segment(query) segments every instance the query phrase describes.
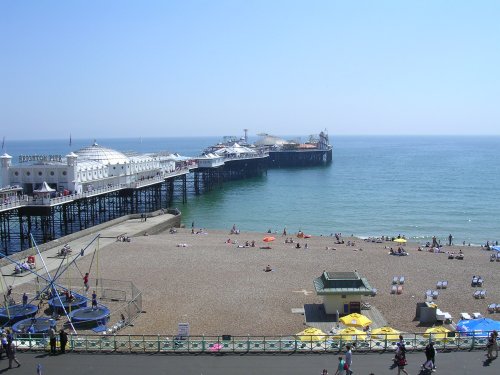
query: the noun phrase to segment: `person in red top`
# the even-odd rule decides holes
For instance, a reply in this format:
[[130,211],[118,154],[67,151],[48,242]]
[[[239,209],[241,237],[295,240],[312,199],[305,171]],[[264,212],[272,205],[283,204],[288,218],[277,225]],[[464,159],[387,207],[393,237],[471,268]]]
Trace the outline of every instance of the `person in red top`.
[[85,289],[85,291],[88,291],[89,289],[89,284],[88,286],[89,278],[89,273],[85,273],[84,277],[83,278],[84,285]]

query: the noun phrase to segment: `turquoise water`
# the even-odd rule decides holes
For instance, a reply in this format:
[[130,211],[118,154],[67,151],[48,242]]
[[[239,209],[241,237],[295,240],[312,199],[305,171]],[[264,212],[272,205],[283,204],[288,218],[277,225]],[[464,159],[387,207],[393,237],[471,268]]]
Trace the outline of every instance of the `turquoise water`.
[[[183,212],[185,224],[195,220],[195,226],[219,229],[229,229],[234,223],[244,230],[266,231],[270,228],[282,232],[284,225],[291,231],[303,230],[307,233],[328,235],[335,232],[354,234],[360,237],[404,234],[408,237],[424,241],[435,235],[445,242],[450,232],[458,243],[463,241],[474,244],[500,239],[500,226],[496,217],[500,202],[500,166],[496,157],[500,137],[344,137],[330,137],[334,147],[333,162],[330,166],[305,169],[271,169],[264,177],[227,183],[213,191],[200,196],[189,196],[187,204],[176,203]],[[98,140],[101,145],[123,151],[132,150],[141,152],[166,150],[192,156],[200,154],[205,147],[219,141],[218,137],[199,138],[111,139]],[[93,140],[73,140],[70,148],[67,140],[47,141],[7,142],[7,152],[15,157],[20,154],[67,153],[89,144]]]

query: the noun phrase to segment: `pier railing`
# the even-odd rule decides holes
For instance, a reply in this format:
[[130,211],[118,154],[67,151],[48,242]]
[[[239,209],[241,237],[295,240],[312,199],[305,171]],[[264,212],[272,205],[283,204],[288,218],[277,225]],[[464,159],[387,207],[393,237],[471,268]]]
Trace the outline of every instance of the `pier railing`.
[[32,196],[25,195],[22,199],[18,199],[0,204],[0,211],[13,209],[25,206],[51,206],[65,203],[81,199],[88,198],[124,189],[135,189],[159,183],[169,178],[180,176],[189,173],[191,169],[196,168],[197,164],[192,164],[184,168],[180,168],[173,171],[164,173],[164,174],[128,183],[116,184],[112,184],[80,193],[72,194],[51,198],[48,202],[41,198],[36,199]]
[[[337,353],[345,350],[345,345],[349,344],[358,352],[374,352],[395,351],[398,340],[383,338],[371,338],[366,340],[361,337],[350,337],[345,340],[335,340],[330,336],[318,337],[315,341],[305,340],[300,336],[197,336],[182,337],[158,335],[122,335],[114,334],[92,335],[80,335],[71,335],[67,346],[69,350],[81,352],[100,352],[155,353],[191,353],[196,354],[205,353],[209,354],[228,353],[295,353],[314,352]],[[488,339],[484,336],[469,336],[444,338],[436,337],[425,337],[420,333],[404,334],[405,347],[409,351],[422,351],[430,341],[435,343],[434,347],[438,350],[467,350],[482,349],[486,347]],[[19,350],[49,350],[48,336],[41,334],[27,334],[17,337],[15,342]]]

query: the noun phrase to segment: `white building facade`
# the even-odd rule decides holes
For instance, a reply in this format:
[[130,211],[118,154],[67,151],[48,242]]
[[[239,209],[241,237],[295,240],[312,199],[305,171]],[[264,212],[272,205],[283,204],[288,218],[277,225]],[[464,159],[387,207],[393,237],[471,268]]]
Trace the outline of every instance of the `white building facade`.
[[0,156],[2,187],[11,186],[17,186],[22,188],[24,193],[29,195],[45,182],[59,194],[80,193],[106,187],[128,185],[135,182],[164,175],[176,171],[176,163],[175,159],[165,155],[147,154],[128,156],[118,151],[101,146],[94,142],[92,145],[70,153],[64,157],[55,155],[20,156],[19,164],[12,164],[12,157],[6,154]]

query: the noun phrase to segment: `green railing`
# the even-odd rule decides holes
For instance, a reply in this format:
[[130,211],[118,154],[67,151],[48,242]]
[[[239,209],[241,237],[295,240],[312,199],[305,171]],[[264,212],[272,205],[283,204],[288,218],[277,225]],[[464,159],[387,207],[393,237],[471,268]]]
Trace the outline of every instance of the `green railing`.
[[[349,344],[354,346],[356,351],[377,352],[394,350],[398,340],[379,338],[369,338],[350,336],[345,340],[336,340],[327,335],[316,341],[304,341],[298,336],[191,336],[181,340],[160,335],[71,335],[69,340],[67,349],[71,351],[86,352],[119,352],[142,353],[168,353],[172,352],[191,353],[242,353],[281,352],[285,353],[302,352],[327,352],[336,353],[344,349],[345,345]],[[485,348],[488,341],[487,337],[462,336],[442,338],[442,334],[434,337],[424,337],[420,333],[404,334],[405,348],[410,351],[421,350],[432,340],[438,350],[468,350]],[[19,350],[49,350],[49,339],[44,335],[28,335],[16,338],[16,344]]]

